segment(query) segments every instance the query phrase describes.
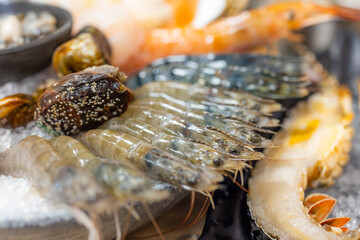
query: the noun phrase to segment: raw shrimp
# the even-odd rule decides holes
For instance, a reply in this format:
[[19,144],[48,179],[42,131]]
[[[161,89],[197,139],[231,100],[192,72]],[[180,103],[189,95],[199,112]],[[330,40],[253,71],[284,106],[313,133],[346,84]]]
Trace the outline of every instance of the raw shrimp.
[[203,126],[207,128],[221,129],[221,130],[245,145],[251,145],[252,143],[250,139],[258,139],[262,142],[267,140],[259,134],[252,130],[255,130],[259,132],[268,133],[274,133],[272,131],[260,128],[253,124],[245,122],[240,119],[235,118],[233,119],[225,119],[220,116],[216,116],[203,111],[197,112],[179,108],[173,104],[169,104],[160,99],[149,100],[143,99],[143,100],[132,102],[134,107],[138,106],[142,106],[147,107],[158,110],[175,115],[186,121],[188,121],[196,125]]
[[[187,138],[191,139],[195,141],[199,141],[215,149],[229,153],[243,159],[258,159],[262,158],[262,154],[258,152],[255,152],[247,146],[241,145],[241,143],[220,130],[202,127],[193,124],[171,114],[149,108],[139,106],[135,107],[130,105],[126,112],[121,117],[113,118],[102,125],[102,128],[109,128],[112,124],[117,125],[123,122],[125,119],[130,118],[142,119],[144,123],[157,127],[162,132],[176,136]],[[273,146],[270,140],[266,140],[264,143],[251,138],[252,144],[260,147]]]
[[238,118],[253,124],[259,125],[257,126],[261,127],[275,127],[279,126],[279,120],[274,118],[270,118],[269,116],[265,115],[254,110],[247,109],[246,107],[236,106],[231,105],[219,104],[201,100],[183,100],[175,98],[165,93],[159,93],[154,96],[151,94],[152,97],[147,99],[164,99],[170,102],[181,106],[187,109],[192,110],[198,110],[208,112],[213,114],[222,116],[226,118]]
[[129,167],[119,164],[115,164],[107,162],[102,162],[89,150],[79,141],[71,137],[63,135],[52,139],[50,141],[57,151],[61,152],[63,156],[73,164],[79,167],[83,167],[91,171],[95,176],[98,182],[105,186],[110,193],[115,195],[117,199],[121,200],[123,204],[126,201],[154,201],[163,199],[169,195],[166,191],[156,190],[153,187],[153,182],[147,177],[142,174],[138,171]]
[[308,2],[291,2],[289,3],[276,3],[249,11],[245,11],[237,15],[224,18],[218,20],[201,29],[196,29],[190,26],[182,28],[172,28],[154,29],[148,32],[142,42],[136,54],[132,55],[130,59],[123,63],[116,62],[124,71],[130,72],[140,68],[149,63],[155,59],[171,55],[182,54],[225,53],[248,51],[269,42],[273,42],[282,38],[290,38],[299,41],[299,37],[292,32],[308,26],[313,25],[339,17],[346,19],[360,21],[360,11],[338,6],[323,6]]
[[324,77],[325,73],[313,55],[299,45],[291,44],[295,51],[306,56],[300,57],[288,57],[254,54],[228,54],[186,55],[177,55],[159,59],[153,62],[148,66],[130,77],[136,82],[145,83],[153,81],[162,81],[167,80],[184,82],[194,84],[201,86],[214,87],[231,90],[240,89],[257,96],[274,99],[300,98],[308,95],[309,91],[306,87],[312,83],[318,82]]
[[[111,63],[128,73],[141,69],[155,59],[167,56],[179,54],[225,53],[248,51],[269,42],[273,42],[284,37],[295,39],[300,39],[292,31],[339,17],[351,20],[360,20],[359,11],[338,6],[322,6],[309,2],[275,3],[271,5],[249,11],[245,11],[237,15],[222,18],[200,29],[188,25],[193,16],[192,11],[184,11],[190,16],[181,23],[173,19],[184,15],[181,6],[174,10],[168,2],[159,0],[133,0],[113,1],[109,0],[95,1],[66,1],[56,2],[73,12],[75,26],[73,30],[77,31],[87,25],[93,25],[103,31],[108,39],[113,50]],[[193,5],[189,0],[184,3],[180,0],[176,2],[186,7]]]
[[220,115],[216,115],[205,111],[199,110],[192,110],[182,106],[176,103],[171,102],[165,99],[157,98],[148,98],[144,99],[136,100],[131,104],[136,105],[143,106],[167,112],[175,115],[185,120],[193,123],[198,125],[202,125],[208,127],[212,127],[220,129],[230,134],[235,131],[240,132],[244,134],[256,134],[249,130],[254,130],[259,132],[270,133],[274,133],[274,132],[262,128],[258,126],[253,123],[248,122],[242,119],[234,117],[225,117]]
[[84,170],[73,166],[57,152],[53,146],[46,140],[36,136],[28,136],[17,144],[4,152],[1,156],[0,167],[1,173],[17,177],[23,176],[30,180],[39,190],[45,196],[55,201],[71,204],[88,204],[106,195],[101,189],[93,178],[91,174]]
[[174,155],[180,158],[185,159],[196,165],[204,166],[211,169],[233,171],[240,170],[248,165],[240,160],[247,160],[245,159],[239,159],[238,156],[233,155],[218,151],[210,147],[205,144],[184,138],[175,136],[162,132],[156,127],[145,123],[140,120],[128,118],[124,120],[122,124],[120,121],[112,121],[112,124],[104,124],[108,129],[112,129],[129,134],[137,138]]
[[166,182],[182,187],[185,189],[203,192],[214,191],[218,186],[218,182],[222,181],[222,176],[214,171],[204,170],[200,167],[198,167],[163,151],[127,134],[112,130],[91,130],[79,136],[80,141],[93,152],[99,156],[121,162],[126,162],[131,164],[139,169],[160,180]]
[[0,172],[4,174],[16,177],[24,177],[30,180],[35,187],[46,197],[55,202],[65,204],[70,207],[73,215],[78,222],[83,224],[89,231],[89,235],[88,239],[102,239],[99,223],[98,214],[101,213],[114,203],[114,198],[107,193],[96,181],[93,175],[84,169],[73,166],[57,152],[51,144],[46,140],[36,136],[28,136],[14,146],[2,153],[0,160]]
[[353,239],[336,235],[348,230],[343,225],[347,222],[348,218],[335,219],[322,221],[327,215],[335,203],[330,197],[320,195],[308,196],[303,203],[304,191],[307,186],[315,187],[331,185],[334,178],[341,174],[343,165],[347,162],[350,149],[353,131],[350,125],[353,117],[351,98],[351,93],[344,87],[335,86],[327,88],[311,97],[308,102],[301,103],[293,111],[284,128],[275,138],[280,147],[275,149],[270,149],[265,152],[268,161],[259,162],[256,166],[252,176],[249,181],[249,195],[248,203],[253,217],[260,228],[270,236],[277,239],[312,239],[316,240],[343,239]]
[[243,91],[238,91],[224,90],[217,88],[213,88],[193,85],[188,83],[171,81],[154,81],[146,84],[135,90],[133,94],[135,99],[140,99],[150,97],[156,97],[160,96],[164,93],[178,99],[185,100],[203,100],[219,104],[234,105],[248,108],[249,109],[258,111],[262,113],[268,113],[282,110],[281,104],[275,102],[275,101],[258,97]]

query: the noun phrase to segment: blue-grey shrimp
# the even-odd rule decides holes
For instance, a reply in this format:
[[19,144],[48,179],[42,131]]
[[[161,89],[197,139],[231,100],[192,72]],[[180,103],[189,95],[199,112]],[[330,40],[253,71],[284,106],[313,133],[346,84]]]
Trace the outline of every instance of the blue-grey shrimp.
[[163,151],[127,134],[112,130],[94,129],[80,135],[79,140],[87,147],[98,156],[110,159],[119,162],[125,162],[130,164],[147,173],[156,179],[190,190],[201,192],[207,192],[215,190],[218,186],[218,182],[222,181],[223,177],[219,173],[196,166]]
[[160,92],[163,92],[176,98],[184,100],[204,100],[220,104],[225,104],[241,106],[264,113],[269,113],[282,110],[282,105],[272,100],[258,97],[240,90],[233,91],[224,89],[193,85],[185,82],[165,81],[156,81],[145,84],[133,92],[135,99],[154,97]]
[[192,110],[182,106],[176,103],[171,102],[165,99],[157,98],[148,98],[136,100],[131,104],[135,105],[144,106],[163,111],[176,115],[183,119],[198,125],[202,125],[207,127],[211,127],[221,129],[226,132],[230,134],[236,134],[237,136],[238,132],[245,134],[257,134],[251,131],[255,130],[259,132],[268,133],[274,134],[274,132],[260,127],[255,124],[236,117],[224,117],[220,115],[216,115],[205,111],[199,110]]
[[[220,130],[207,128],[193,124],[169,113],[164,112],[145,107],[130,105],[126,112],[122,116],[110,119],[101,126],[103,128],[111,128],[112,125],[116,126],[124,122],[126,119],[131,118],[141,119],[145,123],[158,129],[162,132],[176,136],[186,138],[203,143],[219,151],[222,151],[237,156],[237,158],[251,160],[260,159],[264,156],[259,152],[253,151],[250,147],[242,145],[235,139]],[[253,145],[257,145],[263,147],[272,146],[271,141],[260,142],[256,141],[258,139],[251,139]]]
[[119,118],[109,124],[105,124],[104,127],[126,133],[155,146],[176,156],[187,160],[196,165],[200,165],[211,169],[233,171],[240,170],[248,165],[241,160],[247,160],[245,159],[241,159],[237,156],[213,149],[205,144],[200,142],[168,134],[163,132],[156,127],[148,124],[140,120],[128,118],[129,119]]
[[151,98],[146,99],[164,99],[173,104],[176,104],[182,107],[192,111],[202,111],[206,112],[226,118],[233,119],[241,119],[241,120],[249,123],[254,124],[260,127],[279,127],[279,120],[268,116],[270,114],[263,114],[257,111],[249,109],[248,108],[234,105],[219,104],[203,100],[184,100],[175,98],[167,94],[162,92],[157,92],[159,93],[151,94]]
[[140,100],[133,102],[132,106],[136,107],[139,106],[143,106],[147,107],[168,113],[170,113],[180,118],[190,122],[196,125],[203,126],[209,128],[216,129],[220,129],[243,144],[258,147],[258,146],[253,145],[253,139],[259,139],[259,143],[264,143],[270,140],[265,138],[258,133],[252,130],[255,130],[267,133],[273,133],[272,131],[260,128],[253,124],[235,118],[233,119],[225,119],[220,116],[213,115],[202,111],[191,111],[178,105],[168,103],[163,99],[144,100],[144,101]]
[[15,177],[24,177],[31,181],[41,194],[55,202],[65,204],[70,207],[76,220],[84,225],[89,231],[89,239],[101,239],[98,214],[104,211],[108,206],[114,202],[114,198],[107,193],[97,182],[93,175],[85,169],[79,168],[73,165],[59,154],[51,144],[46,140],[36,136],[29,136],[1,154],[0,165],[0,169],[1,173]]
[[138,82],[146,83],[152,81],[158,81],[171,80],[191,83],[211,87],[216,87],[226,89],[241,89],[252,94],[263,97],[277,99],[297,98],[306,96],[309,92],[306,87],[313,82],[317,82],[322,78],[323,74],[322,68],[319,68],[314,57],[310,54],[304,57],[302,56],[282,57],[278,56],[254,54],[225,54],[211,55],[194,55],[190,56],[182,55],[172,56],[156,60],[149,66],[143,69],[137,74],[131,77]]

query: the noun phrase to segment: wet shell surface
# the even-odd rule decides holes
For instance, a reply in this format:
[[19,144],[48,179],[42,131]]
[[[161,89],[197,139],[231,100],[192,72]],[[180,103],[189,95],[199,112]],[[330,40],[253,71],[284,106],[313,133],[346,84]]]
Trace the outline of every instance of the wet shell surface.
[[39,126],[49,132],[55,135],[63,134],[68,135],[76,134],[83,130],[95,128],[110,118],[119,115],[126,110],[130,99],[130,93],[123,84],[126,78],[124,74],[120,73],[117,68],[106,65],[90,68],[78,73],[70,74],[60,79],[54,83],[40,96],[35,113],[35,119]]

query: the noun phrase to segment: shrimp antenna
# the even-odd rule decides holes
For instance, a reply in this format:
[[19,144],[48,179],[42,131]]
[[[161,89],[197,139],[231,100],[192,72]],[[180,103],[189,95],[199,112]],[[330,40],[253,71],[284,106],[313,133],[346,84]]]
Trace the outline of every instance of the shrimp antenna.
[[130,212],[127,212],[124,225],[122,236],[123,234],[123,236],[122,240],[126,240],[125,239],[129,226],[130,222],[130,216],[131,216]]
[[160,228],[152,214],[148,206],[145,202],[142,202],[144,209],[146,212],[146,213],[149,217],[158,234],[158,236],[159,236],[161,240],[165,240],[165,239],[162,233]]
[[228,177],[232,180],[235,185],[236,185],[244,191],[248,193],[248,189],[247,189],[243,186],[243,182],[241,185],[240,183],[236,181],[236,176],[235,178],[233,177],[228,173],[226,173],[227,177]]
[[114,217],[115,226],[116,234],[116,240],[121,240],[122,238],[122,236],[120,224],[119,218],[116,208],[113,213]]
[[139,215],[136,211],[131,205],[132,204],[127,205],[126,203],[123,207],[125,207],[128,212],[132,214],[131,215],[137,220],[140,220],[140,216]]
[[[206,214],[207,210],[208,209],[210,205],[210,200],[208,203],[209,198],[206,198],[202,207],[194,221],[190,224],[184,227],[176,229],[176,230],[187,229],[189,228],[198,222],[199,222],[200,219]],[[212,192],[211,199],[213,194]]]
[[[176,226],[172,228],[169,230],[162,232],[164,234],[172,232],[183,228],[180,228],[187,222],[191,215],[193,211],[195,203],[195,192],[191,192],[191,196],[189,210],[186,216],[182,222]],[[129,239],[144,239],[151,238],[157,236],[158,236],[157,232],[156,234],[154,234],[146,236],[131,238]]]
[[209,191],[205,191],[206,196],[208,197],[213,209],[215,209],[215,204],[213,200],[212,196]]
[[195,202],[195,192],[191,192],[191,197],[189,210],[186,216],[182,222],[173,229],[170,231],[173,231],[179,229],[190,217],[194,208]]
[[[210,198],[206,198],[206,199],[202,207],[202,208],[199,213],[195,220],[190,224],[187,226],[181,229],[185,229],[189,228],[198,222],[199,222],[200,219],[206,214],[207,210],[209,207],[211,202],[209,201],[207,204],[207,200]],[[212,192],[211,198],[212,200],[213,194]]]
[[83,225],[87,229],[89,233],[88,238],[88,240],[103,240],[101,232],[101,225],[100,220],[97,214],[95,213],[91,214],[87,214],[85,210],[74,207],[70,207],[70,209],[73,215],[77,222]]

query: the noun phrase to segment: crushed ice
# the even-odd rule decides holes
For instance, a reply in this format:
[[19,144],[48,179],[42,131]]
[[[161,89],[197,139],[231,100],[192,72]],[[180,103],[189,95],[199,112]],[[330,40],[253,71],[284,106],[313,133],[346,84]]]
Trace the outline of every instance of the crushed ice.
[[360,227],[360,157],[360,134],[355,134],[360,131],[360,120],[358,100],[357,94],[354,94],[354,100],[353,98],[354,106],[353,105],[355,118],[353,124],[355,132],[352,142],[352,149],[350,155],[350,160],[348,164],[344,167],[342,175],[337,179],[335,179],[335,184],[330,187],[322,189],[312,189],[308,192],[319,193],[324,193],[329,195],[337,199],[337,203],[334,208],[332,212],[328,218],[337,217],[350,217],[351,221],[345,226],[351,229],[359,229]]
[[[30,184],[27,180],[19,178],[14,178],[6,176],[0,174],[0,187],[1,191],[0,198],[0,227],[9,227],[40,226],[48,225],[59,222],[68,220],[72,218],[69,212],[63,206],[56,206],[40,195]],[[17,93],[31,93],[36,89],[39,84],[47,78],[55,76],[50,68],[34,76],[26,78],[19,82],[10,82],[0,86],[0,98]],[[34,122],[30,122],[26,127],[21,127],[14,129],[6,129],[0,128],[0,153],[18,142],[27,136],[32,135],[36,135],[48,139],[52,137],[37,128]]]

